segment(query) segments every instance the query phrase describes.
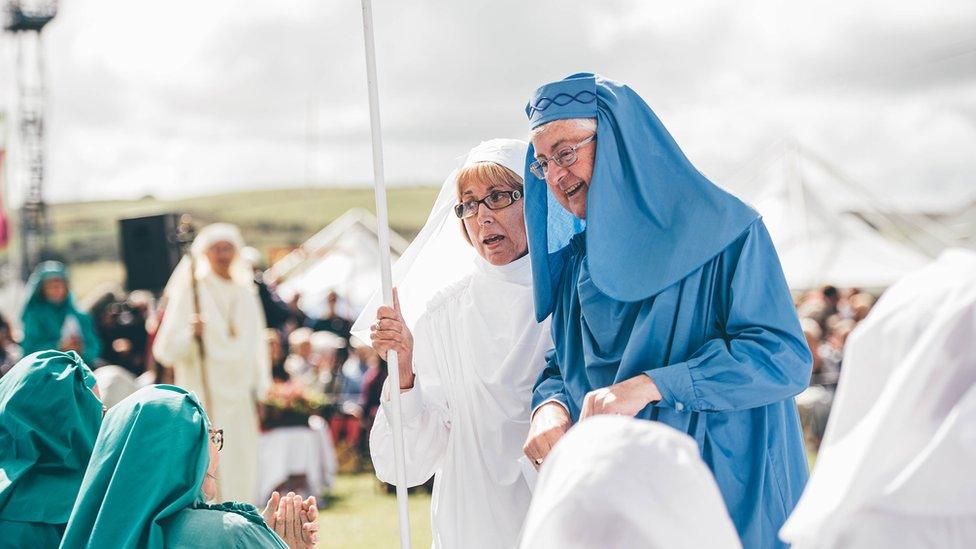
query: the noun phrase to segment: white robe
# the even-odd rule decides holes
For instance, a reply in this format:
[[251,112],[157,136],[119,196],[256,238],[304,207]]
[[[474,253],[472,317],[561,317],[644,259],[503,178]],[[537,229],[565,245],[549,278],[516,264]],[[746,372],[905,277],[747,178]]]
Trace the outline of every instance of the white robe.
[[849,337],[834,405],[815,467],[799,503],[779,535],[795,549],[919,547],[976,548],[976,307],[976,253],[951,249],[929,266],[903,278],[883,295],[873,310]]
[[[167,303],[162,322],[153,344],[153,354],[160,363],[174,368],[175,384],[195,393],[201,401],[215,427],[224,430],[225,443],[220,455],[218,474],[220,500],[250,502],[256,493],[257,473],[257,447],[259,431],[257,400],[265,394],[270,384],[269,352],[263,335],[264,319],[256,293],[241,285],[209,273],[199,280],[200,308],[205,324],[203,339],[206,352],[206,373],[211,401],[207,402],[203,387],[199,355],[192,333],[193,299],[190,291],[174,292],[173,298]],[[229,324],[233,324],[236,336],[231,336]]]
[[[420,485],[436,473],[431,513],[434,547],[452,549],[515,548],[532,495],[519,462],[529,427],[532,388],[545,363],[545,354],[552,346],[548,322],[536,323],[534,316],[531,268],[528,255],[508,265],[496,267],[477,257],[477,271],[437,295],[414,327],[414,354],[415,386],[401,395],[408,486]],[[384,389],[384,402],[370,434],[370,449],[377,476],[388,483],[395,482],[393,447],[387,385]]]

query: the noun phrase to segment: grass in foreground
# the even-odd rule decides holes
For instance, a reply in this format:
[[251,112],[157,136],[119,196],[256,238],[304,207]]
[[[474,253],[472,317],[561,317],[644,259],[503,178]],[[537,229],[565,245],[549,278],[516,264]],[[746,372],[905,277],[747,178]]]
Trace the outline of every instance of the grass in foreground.
[[[317,547],[352,549],[390,548],[399,546],[399,538],[395,495],[383,494],[372,472],[352,475],[339,475],[328,507],[320,512],[320,541]],[[430,517],[430,496],[425,493],[411,493],[409,499],[412,548],[423,549],[431,546]]]

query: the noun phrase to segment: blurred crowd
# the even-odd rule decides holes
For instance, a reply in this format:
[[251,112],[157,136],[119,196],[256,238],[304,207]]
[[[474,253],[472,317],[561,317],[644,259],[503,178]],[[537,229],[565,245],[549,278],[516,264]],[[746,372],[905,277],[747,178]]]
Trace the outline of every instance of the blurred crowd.
[[[266,323],[265,335],[273,383],[262,406],[268,417],[261,417],[263,431],[280,426],[272,408],[292,409],[305,416],[318,415],[327,421],[342,469],[359,471],[368,465],[367,435],[380,403],[380,391],[386,376],[386,364],[372,349],[351,335],[352,320],[342,315],[342,298],[334,291],[328,292],[323,315],[309,318],[298,306],[300,295],[286,303],[279,298],[272,286],[263,282],[259,268],[254,271]],[[24,356],[42,349],[74,350],[93,368],[107,406],[111,406],[139,388],[155,383],[173,383],[173,371],[153,359],[152,345],[162,314],[152,293],[145,291],[124,292],[118,287],[100,287],[78,300],[70,289],[68,270],[60,262],[48,261],[38,266],[29,282],[18,328],[6,315],[0,313],[0,378]]]
[[[273,286],[263,282],[260,269],[255,269],[255,277],[267,326],[265,334],[273,383],[264,400],[262,424],[265,431],[283,425],[278,415],[282,408],[308,415],[319,415],[328,422],[341,470],[358,471],[368,468],[367,436],[380,405],[381,389],[387,374],[386,364],[368,345],[351,335],[352,320],[342,315],[341,296],[330,290],[321,317],[307,317],[298,306],[298,297],[287,302],[279,298]],[[75,350],[92,367],[106,390],[109,406],[146,384],[173,382],[172,371],[153,359],[152,342],[160,320],[153,294],[145,291],[124,292],[117,288],[99,288],[77,302],[70,288],[66,267],[58,262],[46,262],[38,266],[27,287],[27,295],[20,319],[23,328],[17,331],[7,317],[0,317],[0,377],[24,355],[43,349]],[[796,305],[802,328],[814,358],[810,386],[796,398],[809,450],[816,451],[823,436],[843,362],[845,339],[868,313],[877,298],[856,288],[844,289],[828,286],[796,295]]]
[[802,329],[813,357],[812,373],[809,387],[796,398],[807,445],[812,452],[817,450],[823,437],[843,363],[845,345],[848,337],[857,325],[868,315],[876,300],[875,296],[856,288],[841,289],[828,285],[818,289],[800,294],[795,302]]

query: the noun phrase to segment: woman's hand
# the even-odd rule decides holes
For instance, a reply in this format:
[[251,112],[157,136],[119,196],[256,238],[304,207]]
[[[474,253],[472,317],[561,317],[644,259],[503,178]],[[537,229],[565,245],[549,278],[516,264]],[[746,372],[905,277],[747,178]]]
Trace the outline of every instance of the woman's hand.
[[390,350],[396,351],[397,355],[400,378],[400,389],[404,390],[412,388],[414,384],[414,374],[412,366],[413,337],[404,320],[400,308],[397,291],[394,287],[393,293],[394,307],[380,306],[377,311],[377,321],[371,327],[371,340],[373,348],[385,359]]
[[[317,541],[318,524],[317,519],[318,514],[314,496],[302,501],[300,496],[290,492],[279,501],[278,510],[272,519],[274,530],[291,549],[313,549]],[[276,494],[276,492],[269,501],[269,507]]]

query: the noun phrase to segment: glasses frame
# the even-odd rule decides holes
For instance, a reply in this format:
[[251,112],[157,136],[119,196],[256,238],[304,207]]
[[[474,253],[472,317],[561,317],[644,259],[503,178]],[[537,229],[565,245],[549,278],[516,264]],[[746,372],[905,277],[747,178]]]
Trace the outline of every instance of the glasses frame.
[[208,434],[209,440],[217,446],[217,450],[220,451],[222,450],[224,443],[223,429],[209,429]]
[[[490,210],[495,211],[504,209],[512,205],[524,196],[523,191],[519,190],[506,191],[504,190],[494,190],[480,200],[469,200],[459,203],[454,206],[454,212],[459,219],[464,219],[476,215],[478,210],[482,204]],[[500,207],[492,207],[487,201],[491,196],[496,194],[508,195],[512,202]],[[467,215],[464,215],[464,207],[468,204],[475,204],[478,206]]]
[[[545,156],[529,165],[529,169],[538,179],[545,180],[548,169],[548,163],[552,162],[561,167],[566,168],[573,165],[578,159],[578,155],[577,150],[583,146],[597,140],[597,134],[595,133],[585,139],[572,146],[562,148],[552,157]],[[557,160],[559,156],[567,152],[571,155],[564,161]]]

